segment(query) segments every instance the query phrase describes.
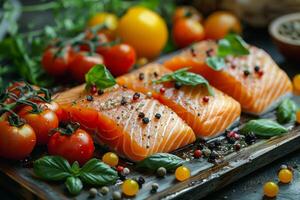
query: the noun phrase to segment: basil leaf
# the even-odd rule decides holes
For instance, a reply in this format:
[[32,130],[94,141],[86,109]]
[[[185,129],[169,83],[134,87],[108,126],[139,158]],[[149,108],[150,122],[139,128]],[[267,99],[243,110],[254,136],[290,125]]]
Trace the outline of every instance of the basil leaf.
[[168,170],[173,170],[182,165],[182,164],[186,161],[175,155],[166,153],[156,153],[158,154],[154,154],[137,163],[137,168],[141,168],[146,169],[153,171],[157,170],[159,167],[163,167],[167,169]]
[[80,168],[79,163],[76,161],[72,164],[71,169],[73,175],[78,175],[79,174],[81,169]]
[[68,162],[68,161],[61,157],[57,156],[45,156],[33,162],[33,170],[36,175],[46,180],[54,180],[52,181],[64,180],[68,177],[72,175],[71,168]]
[[218,44],[217,55],[220,57],[225,57],[228,55],[239,56],[244,55],[248,55],[249,53],[249,51],[246,43],[239,35],[235,34],[227,34],[223,39],[219,40]]
[[71,176],[66,179],[65,184],[67,189],[70,193],[70,194],[74,195],[78,195],[81,191],[83,187],[83,185],[81,181],[78,177]]
[[224,59],[222,57],[212,56],[211,57],[207,57],[206,59],[206,63],[208,66],[216,71],[220,71],[222,69],[226,66]]
[[291,121],[291,120],[295,120],[295,116],[297,108],[297,106],[294,101],[293,101],[289,99],[285,99],[285,100],[281,102],[281,103],[277,109],[277,114],[276,112],[277,117],[277,121],[280,123],[287,123]]
[[114,184],[118,178],[118,173],[109,166],[97,159],[91,159],[82,167],[79,176],[84,183],[87,183],[91,185],[99,185],[99,186],[103,185]]
[[94,67],[89,70],[89,71],[85,76],[87,87],[89,87],[93,85],[96,85],[99,89],[103,89],[108,88],[115,85],[116,83],[116,82],[114,78],[104,65],[95,65]]
[[288,130],[284,127],[277,123],[271,120],[267,119],[259,119],[257,120],[251,120],[244,125],[241,129],[240,132],[243,134],[251,133],[251,132],[258,136],[266,137],[270,137],[278,135],[280,135],[287,132]]

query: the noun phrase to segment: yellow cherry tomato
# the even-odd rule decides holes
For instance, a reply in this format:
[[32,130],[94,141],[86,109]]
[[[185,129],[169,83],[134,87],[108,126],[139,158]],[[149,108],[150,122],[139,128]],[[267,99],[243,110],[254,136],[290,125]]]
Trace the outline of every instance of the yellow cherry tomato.
[[293,173],[288,169],[281,169],[279,173],[278,172],[278,177],[280,181],[280,182],[285,183],[290,183],[292,181],[293,177]]
[[227,35],[228,33],[232,31],[236,33],[241,33],[242,31],[241,24],[238,18],[229,12],[223,11],[218,11],[213,13],[209,16],[208,17],[204,23],[206,38],[211,39],[220,39]]
[[102,161],[108,165],[112,167],[114,167],[118,165],[119,160],[118,156],[115,153],[109,152],[105,154],[104,154],[102,158]]
[[299,109],[296,113],[296,122],[300,124],[300,111]]
[[265,183],[265,184],[263,188],[265,197],[266,196],[272,198],[276,196],[277,196],[278,192],[279,192],[279,188],[277,184],[273,182],[269,182]]
[[102,24],[106,23],[104,24],[106,25],[108,32],[109,32],[113,35],[114,35],[118,26],[118,20],[117,16],[111,13],[103,12],[95,14],[93,17],[92,16],[88,22],[88,26],[91,27]]
[[139,189],[139,186],[137,182],[131,179],[127,179],[127,181],[126,179],[122,185],[122,190],[125,195],[130,196],[134,196],[138,193]]
[[293,81],[294,90],[297,92],[300,92],[300,74],[296,74],[298,75],[294,76]]
[[137,53],[138,57],[154,58],[159,55],[161,51],[164,47],[167,41],[168,37],[168,33],[167,26],[164,20],[156,13],[150,10],[143,7],[138,6],[132,8],[128,10],[126,14],[120,19],[118,29],[118,34],[124,43],[127,43],[134,47]]
[[183,181],[189,178],[190,176],[190,171],[187,167],[183,166],[181,166],[177,168],[175,172],[175,176],[177,180],[182,181]]

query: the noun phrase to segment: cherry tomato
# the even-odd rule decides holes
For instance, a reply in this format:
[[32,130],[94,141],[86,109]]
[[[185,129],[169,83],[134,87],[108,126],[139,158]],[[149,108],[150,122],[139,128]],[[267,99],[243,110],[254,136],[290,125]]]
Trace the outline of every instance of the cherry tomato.
[[82,165],[92,158],[94,150],[95,149],[92,137],[85,131],[81,129],[77,129],[75,132],[70,135],[65,134],[58,132],[52,135],[49,141],[48,146],[48,150],[49,154],[54,155],[58,155],[63,157],[69,161],[71,164],[75,161],[77,161]]
[[64,74],[67,70],[71,60],[71,56],[70,55],[71,51],[70,47],[66,47],[61,50],[58,50],[60,49],[53,47],[49,47],[51,48],[46,49],[43,55],[42,60],[42,64],[46,72],[51,75],[55,76],[59,76]]
[[202,16],[194,7],[190,6],[179,6],[181,7],[177,7],[174,13],[173,18],[173,23],[176,23],[179,19],[183,19],[187,18],[197,20],[195,21],[201,22],[202,20]]
[[94,53],[93,55],[89,55],[89,53],[85,52],[79,52],[74,54],[72,61],[70,64],[70,71],[73,78],[80,82],[84,82],[85,78],[85,75],[94,65],[99,64],[103,64],[103,57],[98,54]]
[[124,44],[120,44],[114,46],[107,51],[104,55],[104,62],[106,66],[114,76],[119,76],[124,74],[128,72],[133,66],[136,60],[136,55],[135,51],[130,45]]
[[59,104],[53,101],[50,103],[44,103],[41,105],[43,109],[47,109],[52,111],[55,112],[56,115],[60,122],[63,118],[64,120],[64,113],[63,109],[59,106]]
[[125,15],[123,15],[119,22],[118,30],[118,34],[124,43],[131,45],[135,49],[138,56],[139,57],[153,58],[159,55],[161,51],[164,47],[167,41],[168,37],[168,31],[167,26],[164,20],[156,13],[146,8],[140,6],[136,6],[129,9]]
[[[103,55],[107,50],[108,52],[109,47],[107,46],[103,46],[103,44],[105,44],[113,40],[112,39],[107,33],[103,32],[99,32],[95,35],[89,31],[87,31],[86,34],[86,40],[95,40],[97,41],[96,52],[97,53],[101,55]],[[85,51],[90,51],[90,49],[88,45],[86,44],[84,44],[80,46],[80,50]]]
[[174,25],[172,31],[174,41],[178,47],[185,47],[193,43],[204,39],[205,37],[205,35],[204,30],[202,26],[198,21],[191,19],[179,19]]
[[22,159],[29,155],[31,153],[35,146],[36,142],[36,136],[34,131],[30,125],[26,124],[25,124],[19,127],[12,126],[6,121],[0,121],[0,157],[17,160]]
[[32,107],[28,106],[26,106],[19,112],[19,116],[23,118],[26,122],[28,124],[32,127],[35,132],[37,141],[37,144],[42,145],[47,144],[49,140],[49,135],[53,129],[58,128],[59,122],[58,118],[54,112],[48,109],[43,110],[39,113],[32,113]]
[[220,39],[227,35],[228,33],[232,31],[238,34],[242,32],[241,24],[238,18],[231,13],[229,12],[221,11],[217,11],[212,14],[208,17],[204,23],[204,27],[206,35],[206,38],[211,39]]
[[99,13],[98,13],[91,18],[88,23],[88,26],[91,27],[96,26],[101,24],[105,24],[107,28],[107,30],[101,30],[104,32],[113,37],[117,33],[115,33],[118,26],[118,20],[117,16],[111,13],[103,12]]

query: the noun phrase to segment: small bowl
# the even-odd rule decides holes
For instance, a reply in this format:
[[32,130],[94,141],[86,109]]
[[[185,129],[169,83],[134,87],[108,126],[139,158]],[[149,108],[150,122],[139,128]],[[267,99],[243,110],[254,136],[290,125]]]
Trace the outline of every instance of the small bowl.
[[[293,39],[286,35],[284,35],[279,32],[283,32],[282,24],[287,24],[288,27],[288,23],[291,22],[295,21],[299,21],[299,26],[300,24],[300,13],[292,13],[294,14],[290,14],[282,16],[272,21],[269,27],[269,32],[275,44],[281,53],[288,59],[295,61],[300,62],[300,34],[299,37],[295,39]],[[282,31],[279,30],[281,29]],[[299,32],[300,33],[300,29]]]

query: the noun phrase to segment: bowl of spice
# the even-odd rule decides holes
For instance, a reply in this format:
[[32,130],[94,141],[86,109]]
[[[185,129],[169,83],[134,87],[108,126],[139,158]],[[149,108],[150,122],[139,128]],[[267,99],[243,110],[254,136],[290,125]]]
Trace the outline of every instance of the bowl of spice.
[[300,13],[298,12],[299,13],[294,13],[282,16],[276,19],[270,24],[269,29],[270,34],[272,37],[274,42],[278,48],[281,53],[288,59],[300,62]]

